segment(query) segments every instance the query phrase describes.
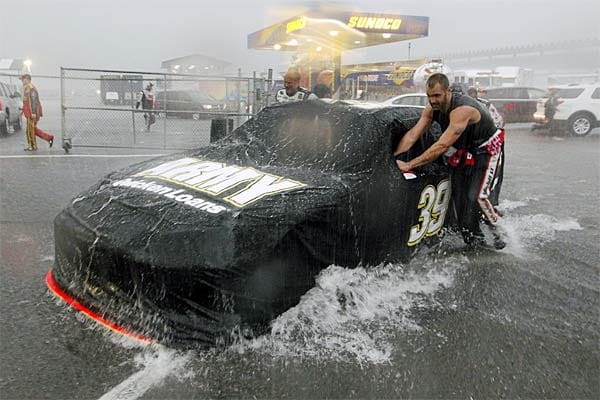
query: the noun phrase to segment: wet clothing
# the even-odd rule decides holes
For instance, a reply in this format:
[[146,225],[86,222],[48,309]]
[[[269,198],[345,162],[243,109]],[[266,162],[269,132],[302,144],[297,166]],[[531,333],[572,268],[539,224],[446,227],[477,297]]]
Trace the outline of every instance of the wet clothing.
[[284,103],[300,101],[313,100],[318,98],[315,94],[308,90],[300,87],[295,94],[291,96],[287,95],[285,88],[281,89],[277,92],[275,100],[279,103]]
[[440,110],[433,110],[433,120],[439,123],[443,133],[448,128],[450,121],[450,113],[455,109],[461,106],[469,106],[477,109],[481,115],[481,119],[478,123],[468,125],[454,145],[458,149],[463,149],[474,150],[479,146],[488,140],[496,133],[497,129],[492,118],[485,108],[485,106],[471,97],[456,93],[453,93],[449,110],[445,113]]
[[[154,93],[150,90],[146,89],[139,93],[137,104],[136,102],[136,108],[137,110],[141,104],[143,110],[147,110],[150,111],[154,109],[155,104]],[[151,125],[155,123],[155,116],[153,112],[144,113],[144,117],[146,129],[149,131]]]
[[139,97],[137,102],[136,104],[136,108],[137,110],[141,104],[143,110],[152,110],[154,107],[154,94],[151,90],[145,89],[139,93]]
[[480,98],[476,98],[476,100],[486,106],[487,111],[489,112],[497,128],[503,128],[504,126],[504,121],[502,115],[500,114],[492,103],[485,99]]
[[449,113],[460,106],[468,106],[476,108],[481,113],[481,120],[477,123],[468,125],[454,145],[453,149],[448,154],[448,163],[451,167],[452,185],[452,204],[455,214],[457,224],[463,235],[465,242],[470,243],[483,236],[480,226],[480,221],[483,216],[487,223],[494,225],[498,222],[499,217],[494,207],[498,202],[499,191],[501,184],[503,165],[503,156],[504,130],[497,128],[490,114],[482,103],[467,96],[453,93],[450,107],[447,113],[439,111],[434,111],[433,120],[439,123],[444,132],[448,127],[450,122]]
[[33,150],[37,150],[37,145],[36,136],[41,138],[49,143],[53,141],[54,137],[53,135],[42,130],[37,127],[37,123],[33,119],[27,118],[26,134],[28,149]]
[[39,120],[43,115],[42,107],[39,98],[39,94],[36,87],[31,83],[27,83],[29,84],[24,85],[23,104],[23,114],[26,119],[31,119],[33,114],[36,114],[36,120]]
[[544,104],[546,124],[550,124],[553,120],[559,103],[558,98],[558,96],[554,94],[551,94]]
[[[25,85],[24,84],[23,105],[23,114],[26,119],[26,134],[28,150],[38,150],[36,136],[45,140],[52,145],[54,136],[37,128],[37,123],[43,115],[42,107],[37,89],[31,82]],[[35,119],[33,116],[35,113]]]

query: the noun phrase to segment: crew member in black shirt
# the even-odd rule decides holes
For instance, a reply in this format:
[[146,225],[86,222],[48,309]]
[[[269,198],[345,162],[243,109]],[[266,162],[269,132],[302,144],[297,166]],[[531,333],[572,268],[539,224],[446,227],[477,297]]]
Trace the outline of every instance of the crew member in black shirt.
[[[486,244],[480,225],[481,217],[491,227],[494,234],[494,248],[501,249],[506,245],[497,228],[500,217],[491,202],[490,198],[497,198],[498,193],[494,193],[499,179],[498,172],[501,166],[504,130],[496,127],[493,120],[482,104],[468,96],[451,92],[449,81],[446,75],[436,72],[427,79],[426,89],[429,103],[425,108],[417,124],[402,137],[395,152],[397,164],[401,171],[406,172],[431,162],[443,155],[448,156],[447,161],[451,168],[452,192],[452,203],[455,209],[457,220],[465,242],[472,245]],[[435,121],[441,125],[442,133],[438,140],[421,154],[410,160],[406,160],[406,153],[431,125]]]

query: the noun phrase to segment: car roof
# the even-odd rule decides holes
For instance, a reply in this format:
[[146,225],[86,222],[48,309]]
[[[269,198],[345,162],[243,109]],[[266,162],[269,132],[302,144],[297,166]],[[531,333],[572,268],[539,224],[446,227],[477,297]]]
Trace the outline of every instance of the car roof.
[[381,102],[381,103],[386,104],[390,103],[400,98],[409,97],[416,97],[414,96],[423,97],[427,97],[426,93],[423,93],[420,92],[416,93],[407,93],[395,96],[387,99]]
[[407,93],[400,95],[392,97],[393,98],[398,98],[412,96],[428,96],[426,95],[428,94],[419,92],[417,93]]
[[486,91],[501,90],[522,89],[532,89],[545,90],[542,88],[531,86],[503,86],[501,87],[496,87],[484,88],[482,89]]
[[295,102],[271,105],[261,110],[255,117],[239,127],[231,134],[231,139],[243,143],[245,154],[252,154],[248,146],[269,149],[270,155],[262,161],[274,165],[296,168],[317,164],[322,170],[334,171],[367,169],[372,167],[374,161],[390,151],[392,129],[403,127],[408,130],[418,121],[422,109],[415,107],[398,107],[377,103],[359,103],[343,101],[326,102],[319,100],[310,100],[305,102]]
[[567,84],[553,85],[548,88],[550,89],[558,89],[579,88],[596,88],[600,87],[600,83],[596,83],[592,84]]

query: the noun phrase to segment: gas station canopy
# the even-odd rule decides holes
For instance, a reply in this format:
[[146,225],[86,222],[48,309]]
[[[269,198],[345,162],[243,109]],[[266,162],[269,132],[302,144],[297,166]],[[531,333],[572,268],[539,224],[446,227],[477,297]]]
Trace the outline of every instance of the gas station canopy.
[[428,36],[429,17],[370,13],[351,11],[310,11],[301,15],[291,18],[248,35],[248,49],[291,51],[299,52],[326,51],[338,52],[359,48],[424,37]]

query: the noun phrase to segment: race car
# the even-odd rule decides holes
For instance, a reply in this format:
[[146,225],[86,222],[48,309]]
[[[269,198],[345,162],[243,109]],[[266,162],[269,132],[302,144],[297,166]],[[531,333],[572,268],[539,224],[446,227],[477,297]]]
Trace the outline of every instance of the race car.
[[[425,238],[437,235],[447,223],[450,189],[447,167],[439,161],[409,175],[401,173],[392,154],[403,134],[417,123],[422,109],[415,107],[368,105],[349,102],[316,100],[268,107],[224,138],[208,146],[143,162],[110,174],[71,202],[55,219],[55,264],[45,277],[50,290],[82,312],[110,328],[142,340],[166,343],[212,345],[229,342],[235,332],[263,333],[273,318],[298,303],[301,296],[314,285],[316,274],[330,265],[353,267],[407,260]],[[411,150],[410,159],[425,149],[441,134],[436,123]]]

